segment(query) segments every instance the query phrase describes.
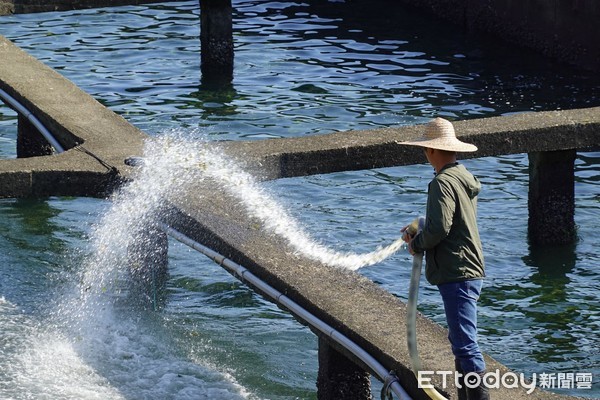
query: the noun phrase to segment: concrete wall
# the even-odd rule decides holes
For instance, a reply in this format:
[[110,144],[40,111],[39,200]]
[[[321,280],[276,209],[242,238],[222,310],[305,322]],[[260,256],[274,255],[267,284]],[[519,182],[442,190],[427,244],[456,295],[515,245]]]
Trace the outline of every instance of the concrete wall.
[[579,66],[586,69],[600,71],[600,30],[597,26],[600,16],[600,2],[596,0],[400,0],[404,3],[427,10],[448,21],[460,25],[473,32],[486,32],[512,43],[533,49],[545,55],[567,63]]

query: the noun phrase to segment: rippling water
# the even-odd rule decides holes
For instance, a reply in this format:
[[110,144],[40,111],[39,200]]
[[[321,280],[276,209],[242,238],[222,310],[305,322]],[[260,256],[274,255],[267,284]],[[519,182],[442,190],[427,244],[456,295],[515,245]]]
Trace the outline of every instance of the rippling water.
[[[338,3],[234,1],[235,70],[232,85],[215,88],[200,80],[198,2],[190,1],[168,4],[0,17],[0,33],[68,77],[89,93],[151,135],[173,130],[187,138],[253,140],[421,122],[434,115],[463,119],[513,113],[600,105],[599,78],[502,45],[465,36],[451,27],[406,10],[391,8],[373,24],[373,4],[357,11]],[[157,313],[119,305],[101,320],[85,319],[98,333],[75,334],[59,322],[65,299],[89,253],[89,236],[110,205],[102,199],[54,198],[43,200],[0,200],[0,259],[5,267],[0,272],[0,397],[25,398],[160,398],[271,399],[316,398],[316,337],[284,312],[271,305],[198,254],[176,243],[170,243],[170,274],[166,307]],[[576,213],[579,240],[575,245],[540,249],[527,244],[527,155],[473,159],[463,162],[484,182],[479,214],[489,276],[481,300],[481,343],[485,351],[510,367],[526,373],[593,372],[595,382],[600,372],[598,278],[598,237],[594,228],[600,214],[600,152],[583,152],[577,158]],[[318,240],[339,250],[368,251],[397,237],[399,227],[424,210],[426,185],[432,175],[430,167],[419,165],[282,180],[265,184]],[[406,299],[410,261],[407,255],[401,254],[360,272],[401,298]],[[16,114],[0,106],[0,157],[15,157]],[[438,292],[423,283],[419,309],[436,321],[445,324]],[[600,390],[596,382],[592,390],[559,390],[564,393],[598,398]]]

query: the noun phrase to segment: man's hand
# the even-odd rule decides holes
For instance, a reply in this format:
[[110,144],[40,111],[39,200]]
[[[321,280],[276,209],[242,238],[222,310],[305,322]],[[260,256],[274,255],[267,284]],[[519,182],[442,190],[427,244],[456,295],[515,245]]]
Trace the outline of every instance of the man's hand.
[[402,237],[401,237],[404,241],[404,242],[408,243],[408,250],[410,254],[414,256],[416,254],[413,249],[412,246],[412,242],[414,238],[414,235],[409,234],[409,230],[410,224],[408,225],[403,227],[400,231],[402,233]]
[[408,243],[412,240],[413,236],[409,234],[408,229],[410,225],[405,225],[400,231],[402,234],[401,238],[405,241],[404,242]]

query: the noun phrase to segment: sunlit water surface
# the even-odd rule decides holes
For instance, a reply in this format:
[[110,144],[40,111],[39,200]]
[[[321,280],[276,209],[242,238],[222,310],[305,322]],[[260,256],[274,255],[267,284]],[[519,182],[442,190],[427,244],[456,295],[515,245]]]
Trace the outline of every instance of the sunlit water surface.
[[[171,130],[188,139],[255,140],[422,122],[435,115],[458,119],[600,105],[598,78],[517,50],[464,36],[450,27],[404,10],[391,9],[374,23],[369,17],[376,6],[354,11],[338,3],[318,6],[291,2],[234,1],[235,76],[232,85],[215,89],[200,80],[198,5],[196,1],[157,5],[0,17],[0,33],[66,76],[107,106],[153,136]],[[15,399],[199,399],[316,399],[317,344],[315,336],[285,313],[252,292],[202,256],[175,241],[170,243],[168,293],[164,308],[157,312],[120,301],[106,303],[91,313],[80,313],[72,300],[95,250],[89,247],[112,204],[104,199],[54,198],[43,200],[0,200],[0,327],[0,397]],[[492,357],[525,374],[593,372],[593,390],[556,390],[560,393],[599,398],[600,331],[597,221],[600,214],[600,152],[582,152],[576,162],[576,220],[579,238],[576,245],[539,249],[527,244],[527,155],[475,159],[463,162],[483,183],[479,212],[488,273],[480,309],[481,345]],[[430,166],[413,166],[280,180],[263,184],[316,239],[339,251],[367,252],[396,238],[402,225],[424,211],[427,182],[432,178]],[[407,297],[410,258],[402,252],[379,264],[359,271],[403,300]],[[0,109],[0,157],[15,158],[16,114],[3,105]],[[445,324],[439,294],[423,281],[419,309],[438,323]]]

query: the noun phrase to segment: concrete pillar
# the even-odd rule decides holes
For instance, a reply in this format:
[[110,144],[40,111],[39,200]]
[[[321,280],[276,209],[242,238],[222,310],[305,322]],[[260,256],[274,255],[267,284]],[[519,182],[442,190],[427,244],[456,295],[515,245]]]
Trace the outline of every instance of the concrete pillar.
[[168,238],[166,234],[155,225],[146,225],[137,231],[132,233],[134,237],[128,248],[128,260],[131,279],[131,286],[133,294],[140,303],[144,306],[148,306],[154,309],[160,308],[164,301],[165,288],[168,277]]
[[575,205],[574,200],[574,163],[576,156],[576,150],[529,153],[529,193],[528,197],[529,217],[528,225],[529,229],[529,239],[532,244],[543,245],[557,245],[573,243],[576,238],[576,232],[574,218]]
[[23,158],[53,154],[53,150],[52,147],[40,133],[25,117],[18,115],[17,144],[17,158]]
[[317,395],[319,400],[370,400],[371,396],[370,375],[365,371],[329,345],[325,339],[319,337],[319,346],[318,351],[319,369],[317,381]]
[[232,9],[231,0],[200,0],[201,16],[201,70],[204,80],[214,78],[218,80],[226,80],[231,81],[233,78],[233,58],[234,60],[232,25]]

